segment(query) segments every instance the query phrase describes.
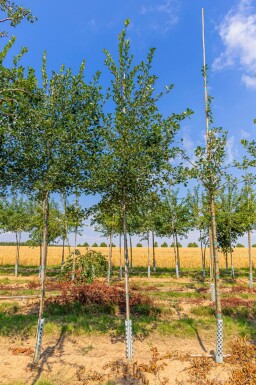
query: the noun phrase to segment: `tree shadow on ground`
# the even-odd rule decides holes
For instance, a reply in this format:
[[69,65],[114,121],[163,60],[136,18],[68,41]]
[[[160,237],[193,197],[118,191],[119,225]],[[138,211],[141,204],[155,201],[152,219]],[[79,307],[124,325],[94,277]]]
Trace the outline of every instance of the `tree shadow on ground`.
[[47,347],[41,355],[40,358],[39,362],[36,364],[33,363],[28,365],[29,368],[36,372],[32,382],[31,385],[36,385],[37,382],[40,378],[45,366],[47,366],[47,371],[51,369],[49,364],[48,361],[54,354],[57,348],[60,353],[63,353],[63,348],[64,342],[66,335],[64,327],[61,332],[59,337],[54,346]]

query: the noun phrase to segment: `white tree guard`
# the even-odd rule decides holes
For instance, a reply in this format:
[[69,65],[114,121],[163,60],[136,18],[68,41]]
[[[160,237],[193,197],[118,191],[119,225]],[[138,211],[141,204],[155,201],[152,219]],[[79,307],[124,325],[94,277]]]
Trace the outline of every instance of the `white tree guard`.
[[126,358],[128,359],[132,359],[133,355],[133,345],[132,328],[132,320],[125,320],[126,339]]
[[249,287],[252,288],[253,288],[253,273],[249,273]]
[[40,360],[40,356],[42,341],[44,326],[44,321],[46,321],[42,318],[38,326],[36,342],[34,358],[34,362],[38,362],[39,358]]
[[223,363],[223,321],[221,318],[217,318],[217,330],[216,347],[216,363]]
[[179,268],[177,263],[176,266],[176,278],[179,278]]
[[214,303],[215,301],[215,288],[214,283],[211,283],[210,286],[211,298],[211,302]]

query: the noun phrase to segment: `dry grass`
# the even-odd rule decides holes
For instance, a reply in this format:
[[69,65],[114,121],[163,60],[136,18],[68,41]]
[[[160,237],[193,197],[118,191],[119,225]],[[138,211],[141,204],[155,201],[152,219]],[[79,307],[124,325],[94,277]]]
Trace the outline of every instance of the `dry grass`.
[[[181,248],[180,251],[181,263],[181,267],[186,268],[200,268],[201,264],[201,257],[200,248]],[[23,265],[33,265],[37,266],[39,263],[39,256],[40,250],[38,246],[34,248],[26,246],[20,246],[20,263]],[[172,248],[156,248],[156,263],[158,267],[175,267],[174,262],[174,253]],[[0,265],[7,264],[15,264],[16,247],[14,246],[0,246]],[[234,253],[234,263],[236,268],[248,268],[248,248],[237,248]],[[133,266],[147,266],[147,248],[141,247],[133,247]],[[48,265],[59,265],[61,261],[62,249],[61,247],[49,247],[48,252]],[[119,248],[113,248],[113,265],[118,267],[120,259]],[[91,248],[97,251],[101,251],[104,255],[108,256],[108,248],[101,248]],[[220,267],[225,268],[225,261],[224,257],[220,252]],[[206,253],[207,267],[209,260],[209,252],[207,249]],[[86,251],[85,247],[78,248],[82,254]],[[256,249],[253,249],[252,253],[254,258],[256,257]],[[152,264],[152,247],[150,250],[151,266]],[[65,256],[68,256],[68,249],[65,247]]]

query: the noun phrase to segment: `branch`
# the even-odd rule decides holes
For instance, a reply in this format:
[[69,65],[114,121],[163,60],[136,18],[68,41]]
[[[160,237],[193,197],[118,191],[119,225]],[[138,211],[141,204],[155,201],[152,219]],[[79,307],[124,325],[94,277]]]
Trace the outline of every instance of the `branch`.
[[14,19],[12,18],[7,18],[3,19],[0,19],[0,23],[2,23],[7,21],[11,21]]

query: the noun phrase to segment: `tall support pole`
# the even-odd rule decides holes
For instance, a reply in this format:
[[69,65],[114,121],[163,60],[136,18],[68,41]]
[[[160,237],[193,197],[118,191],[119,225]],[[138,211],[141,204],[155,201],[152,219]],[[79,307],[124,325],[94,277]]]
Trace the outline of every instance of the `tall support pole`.
[[133,349],[132,328],[132,322],[130,318],[130,313],[129,292],[129,257],[128,252],[127,235],[126,214],[126,207],[125,188],[124,191],[123,213],[123,224],[124,240],[124,244],[125,266],[125,283],[126,305],[126,318],[125,322],[126,340],[126,358],[128,359],[132,359],[133,355]]
[[215,301],[216,323],[217,330],[216,341],[216,363],[223,363],[223,325],[221,305],[220,296],[220,280],[219,267],[218,250],[216,230],[215,207],[214,200],[214,196],[213,192],[210,192],[211,219],[211,223],[213,243],[214,278],[215,294]]
[[33,360],[34,363],[37,363],[40,358],[40,356],[42,341],[44,322],[43,314],[45,295],[45,288],[46,268],[47,254],[48,234],[49,212],[49,191],[47,191],[44,200],[44,215],[43,238],[42,256],[41,267],[41,291],[39,311],[37,331],[35,348]]
[[[126,208],[126,189],[124,186],[123,191],[123,224],[124,246],[125,268],[125,284],[126,306],[126,318],[125,322],[126,342],[126,359],[131,360],[133,356],[133,349],[132,326],[132,321],[130,318],[130,312],[129,289],[129,257],[128,252],[127,231]],[[124,72],[123,81],[121,91],[124,101],[125,99],[125,81],[126,77]],[[125,104],[123,108],[123,113],[126,114]]]
[[[209,187],[210,211],[211,218],[210,237],[212,240],[213,257],[214,275],[215,303],[216,325],[216,355],[215,357],[216,363],[223,363],[223,324],[221,307],[220,294],[220,287],[219,264],[218,256],[217,237],[216,227],[215,208],[215,204],[214,200],[215,196],[214,191]],[[204,90],[205,102],[206,124],[206,139],[207,157],[210,164],[211,161],[211,151],[209,139],[209,101],[207,85],[206,57],[205,43],[204,20],[204,9],[202,9],[202,32],[203,54]],[[213,175],[209,177],[212,179],[215,177]]]
[[[204,14],[204,10],[202,7],[202,37],[203,59],[204,81],[204,94],[205,108],[206,130],[206,144],[208,156],[210,155],[209,152],[208,144],[209,140],[209,118],[208,97],[207,79],[206,70],[206,59],[205,38],[205,31]],[[215,291],[214,287],[213,272],[213,248],[212,246],[213,242],[212,229],[210,225],[209,229],[209,233],[210,255],[210,281],[211,301],[213,302],[215,301],[214,294],[213,294]]]

